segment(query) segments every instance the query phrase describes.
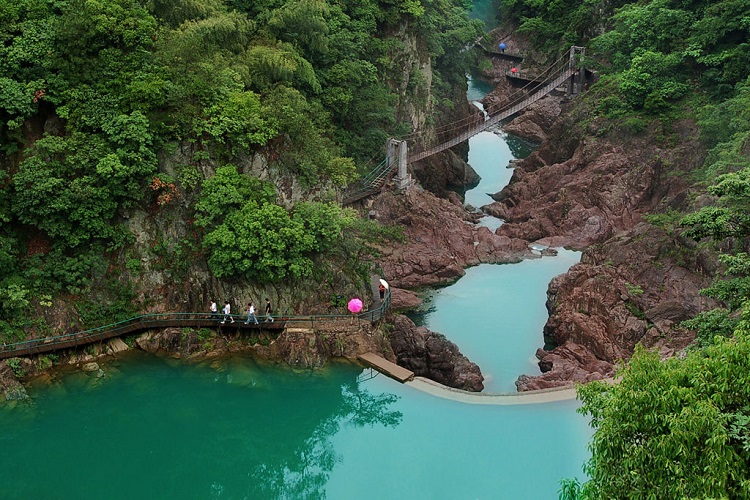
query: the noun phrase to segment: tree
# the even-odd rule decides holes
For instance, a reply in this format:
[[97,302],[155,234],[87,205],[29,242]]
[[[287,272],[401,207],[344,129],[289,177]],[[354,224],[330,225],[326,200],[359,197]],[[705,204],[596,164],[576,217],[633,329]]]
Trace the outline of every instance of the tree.
[[750,344],[750,308],[746,307],[744,319],[732,339],[724,339],[704,350],[690,352],[684,360],[674,358],[662,361],[657,352],[648,352],[639,347],[622,373],[620,382],[613,385],[595,382],[579,388],[579,396],[583,403],[580,412],[590,416],[595,432],[590,445],[592,456],[584,469],[591,478],[577,493],[580,498],[750,498]]
[[310,276],[313,270],[312,255],[326,250],[341,238],[341,226],[346,219],[341,217],[341,209],[333,205],[317,204],[300,204],[291,216],[284,208],[270,203],[258,204],[254,202],[247,202],[240,209],[229,214],[222,223],[204,236],[203,244],[210,252],[209,265],[217,278],[234,276],[266,281],[278,281],[282,279],[297,279]]
[[218,169],[215,176],[205,181],[196,209],[198,213],[195,224],[209,228],[203,239],[203,245],[209,252],[208,264],[217,277],[242,277],[267,281],[277,281],[287,277],[295,279],[310,276],[313,268],[311,258],[314,254],[324,252],[341,239],[341,228],[354,216],[335,205],[315,202],[309,203],[299,203],[291,214],[282,207],[274,204],[275,192],[272,186],[256,178],[240,174],[234,166],[228,165]]
[[241,209],[247,202],[253,202],[257,205],[274,202],[275,198],[275,190],[273,186],[254,177],[240,174],[235,165],[225,165],[217,169],[215,175],[203,182],[199,200],[196,205],[196,224],[205,227],[215,224],[221,224],[226,216]]
[[196,123],[195,131],[199,134],[204,132],[220,143],[228,143],[230,150],[235,154],[240,154],[258,146],[263,146],[278,133],[273,119],[261,107],[260,97],[252,92],[232,91],[222,99],[204,109],[205,116]]

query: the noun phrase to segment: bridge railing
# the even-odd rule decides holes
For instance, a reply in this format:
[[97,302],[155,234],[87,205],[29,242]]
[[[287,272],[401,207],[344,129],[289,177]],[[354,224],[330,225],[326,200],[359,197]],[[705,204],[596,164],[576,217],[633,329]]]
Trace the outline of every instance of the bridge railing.
[[387,158],[370,172],[359,180],[358,182],[347,189],[343,196],[342,205],[347,205],[372,194],[378,191],[385,183],[390,175],[395,174],[395,161],[390,163]]
[[474,114],[434,129],[434,134],[428,141],[419,133],[412,134],[404,138],[409,142],[409,154],[408,163],[412,163],[459,144],[474,135],[486,129],[490,126],[516,113],[555,89],[563,82],[573,76],[577,60],[575,56],[582,48],[572,46],[570,52],[562,55],[545,69],[537,73],[533,79],[502,101],[486,108],[487,120],[478,120]]
[[[32,339],[0,345],[0,359],[39,354],[67,348],[74,348],[125,335],[150,328],[171,327],[197,327],[212,328],[220,326],[225,315],[220,314],[214,315],[204,312],[173,312],[145,314],[110,324],[73,333]],[[274,322],[265,322],[265,316],[258,316],[259,325],[250,324],[248,328],[253,328],[281,330],[293,323],[302,326],[310,325],[314,328],[316,321],[320,324],[333,321],[358,321],[376,322],[384,316],[391,303],[391,294],[389,288],[384,299],[378,307],[355,314],[299,315],[273,316]],[[248,315],[242,314],[233,314],[229,316],[235,321],[234,325],[243,327]]]
[[547,95],[573,75],[575,71],[570,69],[566,69],[555,79],[547,83],[531,95],[524,100],[516,103],[500,111],[496,111],[493,115],[486,120],[464,131],[439,145],[432,148],[409,155],[408,160],[409,163],[415,162],[450,148],[459,144],[505,119],[513,115]]

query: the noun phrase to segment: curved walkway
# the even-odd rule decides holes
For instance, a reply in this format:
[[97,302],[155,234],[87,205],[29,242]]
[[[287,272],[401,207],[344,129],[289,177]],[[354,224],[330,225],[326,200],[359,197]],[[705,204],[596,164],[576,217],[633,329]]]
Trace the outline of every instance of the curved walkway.
[[[390,306],[391,293],[389,289],[382,301],[374,288],[374,308],[355,315],[347,314],[275,316],[274,321],[266,323],[263,316],[258,317],[259,324],[245,324],[246,315],[232,314],[234,322],[224,324],[219,321],[223,315],[213,316],[204,312],[172,313],[161,313],[141,315],[108,325],[68,334],[31,339],[19,342],[0,345],[0,360],[13,357],[35,355],[70,348],[75,348],[116,337],[124,336],[150,329],[174,327],[211,328],[241,330],[269,330],[282,331],[289,327],[314,329],[317,324],[333,321],[351,322],[353,317],[357,319],[357,325],[361,320],[373,323],[379,320]],[[373,280],[380,281],[376,276]]]
[[504,405],[537,404],[576,399],[576,387],[565,387],[522,392],[518,393],[501,393],[497,394],[487,393],[474,393],[448,387],[426,378],[416,376],[413,381],[406,382],[405,385],[437,397],[467,404],[486,405]]

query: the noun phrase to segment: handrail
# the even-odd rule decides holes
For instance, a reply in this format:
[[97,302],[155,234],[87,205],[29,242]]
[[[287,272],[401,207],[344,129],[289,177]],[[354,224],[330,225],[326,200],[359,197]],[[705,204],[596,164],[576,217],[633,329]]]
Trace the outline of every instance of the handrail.
[[357,183],[348,189],[343,198],[342,205],[348,205],[358,200],[366,197],[378,191],[386,182],[389,176],[395,172],[396,161],[392,160],[389,164],[387,157],[374,169],[366,175]]
[[[144,314],[106,325],[72,333],[55,336],[31,339],[14,343],[0,344],[0,360],[13,357],[37,354],[68,348],[81,346],[151,328],[168,327],[200,327],[209,328],[222,326],[223,314],[214,314],[203,312],[172,312]],[[269,329],[282,330],[290,323],[298,323],[313,324],[328,321],[356,318],[358,322],[364,320],[374,323],[384,316],[391,303],[391,292],[389,288],[386,295],[377,308],[355,314],[329,314],[272,316],[274,322],[265,322],[265,316],[258,316],[259,324],[245,324],[246,314],[230,314],[236,323],[227,326],[245,329]]]
[[452,147],[487,129],[492,126],[520,111],[526,107],[536,102],[551,92],[574,74],[576,69],[566,69],[563,73],[526,99],[502,111],[492,115],[489,119],[479,123],[478,125],[443,143],[430,149],[415,154],[408,157],[407,163],[412,163]]

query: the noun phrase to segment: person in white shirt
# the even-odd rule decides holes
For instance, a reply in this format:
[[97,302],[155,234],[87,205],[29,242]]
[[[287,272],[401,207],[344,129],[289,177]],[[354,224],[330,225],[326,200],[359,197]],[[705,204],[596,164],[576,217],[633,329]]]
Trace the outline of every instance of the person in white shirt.
[[216,319],[218,322],[219,315],[217,305],[215,301],[211,299],[210,307],[210,311],[212,319]]
[[221,324],[225,323],[227,319],[230,319],[232,324],[233,322],[234,324],[234,320],[231,316],[231,308],[230,304],[227,300],[223,309],[224,314],[224,318]]
[[255,323],[253,324],[259,324],[259,323],[255,315],[255,310],[254,305],[251,301],[248,305],[247,311],[246,311],[248,315],[245,324],[250,324],[251,320]]

